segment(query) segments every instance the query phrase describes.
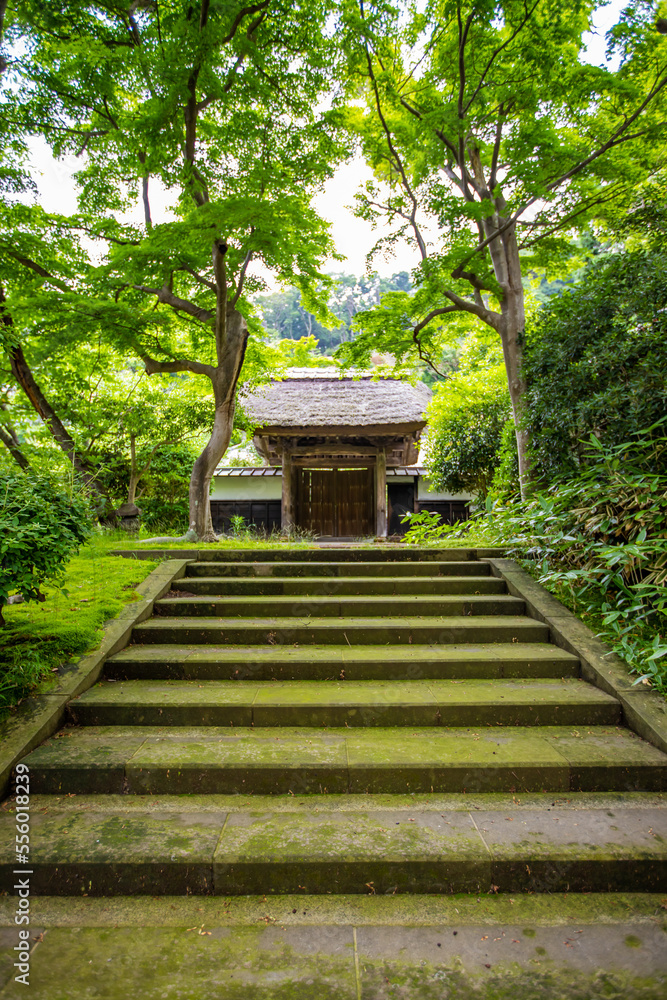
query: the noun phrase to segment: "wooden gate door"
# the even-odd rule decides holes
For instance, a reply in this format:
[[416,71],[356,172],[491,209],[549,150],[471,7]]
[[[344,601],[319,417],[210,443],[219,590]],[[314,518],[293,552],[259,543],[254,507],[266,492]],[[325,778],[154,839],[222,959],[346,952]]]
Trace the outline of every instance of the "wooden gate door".
[[297,525],[315,532],[319,535],[332,537],[351,536],[366,536],[375,534],[373,491],[374,478],[372,468],[350,469],[311,469],[303,468],[298,470],[296,516]]

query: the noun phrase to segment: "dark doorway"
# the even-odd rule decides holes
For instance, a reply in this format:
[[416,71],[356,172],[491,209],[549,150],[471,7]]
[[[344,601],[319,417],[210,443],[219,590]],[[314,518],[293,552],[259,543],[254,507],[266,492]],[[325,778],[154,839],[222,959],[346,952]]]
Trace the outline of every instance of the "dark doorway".
[[401,519],[406,512],[414,513],[415,490],[413,482],[388,484],[388,535],[404,535],[410,525],[401,523]]
[[340,469],[310,469],[302,468],[297,471],[296,521],[299,526],[315,532],[320,536],[341,537],[354,537],[375,535],[374,468]]

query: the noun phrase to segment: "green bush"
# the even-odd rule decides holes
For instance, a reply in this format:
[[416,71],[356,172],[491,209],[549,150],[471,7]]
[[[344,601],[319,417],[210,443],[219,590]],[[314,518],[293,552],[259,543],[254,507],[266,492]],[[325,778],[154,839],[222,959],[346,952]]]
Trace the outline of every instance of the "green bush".
[[407,512],[401,519],[401,523],[409,525],[402,540],[409,545],[418,545],[429,544],[439,541],[452,533],[453,526],[443,523],[439,513],[423,510],[419,512]]
[[499,347],[490,348],[483,342],[470,338],[462,353],[460,370],[435,388],[428,415],[429,427],[422,458],[428,469],[428,478],[436,490],[473,493],[482,498],[488,493],[500,461],[499,455],[504,428],[510,417],[511,409],[506,376]]
[[538,474],[546,481],[576,473],[586,459],[583,443],[593,434],[606,445],[621,445],[667,412],[667,252],[641,249],[604,257],[590,265],[579,282],[570,289],[550,299],[528,327],[523,371],[528,383],[528,422],[531,435],[531,448]]
[[42,600],[41,587],[46,580],[57,585],[63,580],[66,563],[92,531],[92,525],[89,504],[82,496],[68,494],[58,481],[47,475],[28,472],[2,471],[0,475],[0,624],[4,624],[2,617],[2,608],[12,593],[20,593],[26,601]]
[[667,695],[667,491],[667,475],[661,472],[667,452],[667,437],[663,436],[667,418],[622,445],[605,445],[593,436],[583,454],[585,461],[579,475],[556,484],[526,501],[489,502],[485,513],[458,531],[483,534],[485,541],[501,545],[535,571],[538,579],[584,618],[589,617],[601,635],[640,677]]

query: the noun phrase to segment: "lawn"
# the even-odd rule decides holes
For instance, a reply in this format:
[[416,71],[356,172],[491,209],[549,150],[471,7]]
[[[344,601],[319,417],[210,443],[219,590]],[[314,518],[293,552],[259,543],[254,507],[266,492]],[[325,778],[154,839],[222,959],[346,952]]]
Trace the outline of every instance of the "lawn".
[[0,717],[31,692],[48,690],[55,682],[55,673],[60,665],[96,647],[102,639],[104,623],[115,616],[125,604],[137,598],[134,588],[150,573],[157,563],[150,560],[129,560],[109,555],[110,540],[103,536],[96,536],[69,562],[63,591],[46,585],[42,588],[46,598],[45,603],[30,603],[6,606],[3,611],[7,624],[0,632]]

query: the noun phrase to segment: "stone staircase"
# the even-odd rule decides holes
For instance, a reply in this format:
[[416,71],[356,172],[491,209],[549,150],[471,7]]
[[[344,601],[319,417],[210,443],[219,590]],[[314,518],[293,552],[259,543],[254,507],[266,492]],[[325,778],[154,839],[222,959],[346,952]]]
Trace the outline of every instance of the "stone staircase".
[[526,614],[525,607],[472,551],[364,548],[202,552],[156,607],[154,617],[135,627],[132,644],[107,660],[104,679],[69,705],[69,726],[27,756],[31,779],[33,891],[41,895],[349,894],[667,891],[665,835],[667,756],[623,726],[620,702],[582,679],[578,659],[550,643],[549,628]]

